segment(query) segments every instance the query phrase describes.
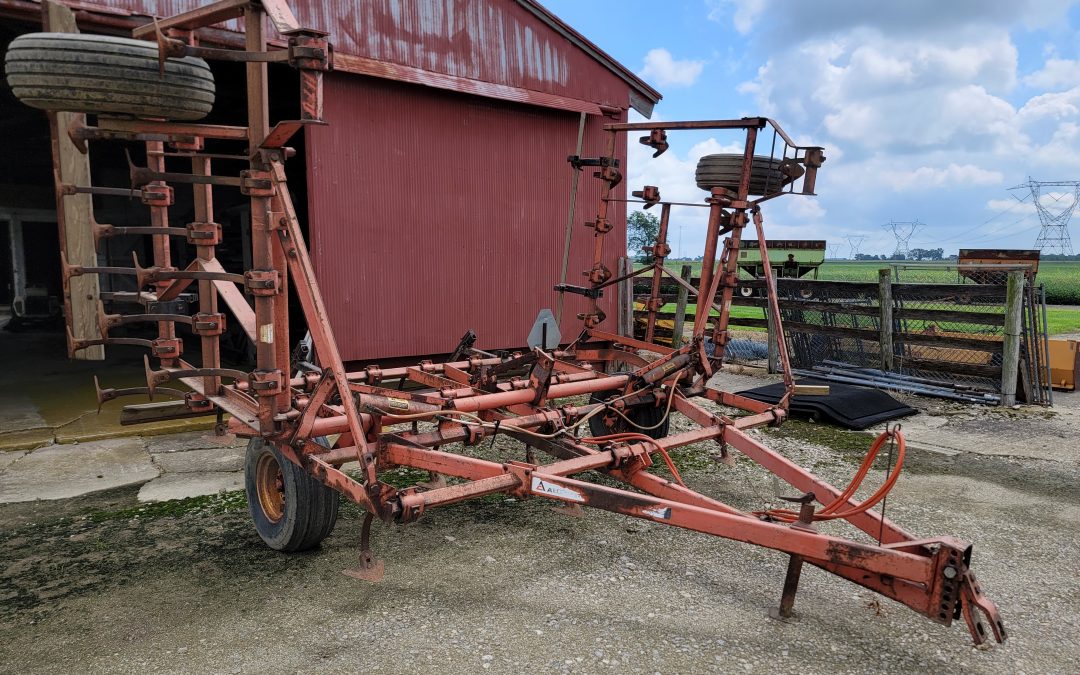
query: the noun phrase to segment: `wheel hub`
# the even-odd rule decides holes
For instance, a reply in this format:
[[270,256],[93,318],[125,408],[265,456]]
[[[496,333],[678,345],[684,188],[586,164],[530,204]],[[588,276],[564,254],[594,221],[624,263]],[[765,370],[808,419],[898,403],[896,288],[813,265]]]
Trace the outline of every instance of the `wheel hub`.
[[285,506],[284,481],[280,465],[271,452],[265,452],[259,457],[256,467],[255,483],[261,508],[268,520],[275,523],[281,520],[284,514]]

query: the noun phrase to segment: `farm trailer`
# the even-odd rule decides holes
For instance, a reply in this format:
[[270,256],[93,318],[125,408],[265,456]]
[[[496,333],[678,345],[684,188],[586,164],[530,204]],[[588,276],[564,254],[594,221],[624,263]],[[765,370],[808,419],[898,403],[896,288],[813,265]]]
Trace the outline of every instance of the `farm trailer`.
[[[786,278],[802,278],[810,274],[813,279],[817,279],[820,266],[824,263],[827,243],[825,240],[773,240],[767,242],[766,253],[773,275]],[[755,239],[743,242],[743,249],[739,253],[739,267],[755,279],[764,278],[764,261],[766,257]],[[751,288],[741,288],[740,292],[746,297],[753,293]]]
[[[322,81],[333,60],[327,35],[302,27],[283,0],[221,0],[134,30],[135,40],[51,33],[24,35],[13,42],[6,61],[7,79],[21,101],[49,111],[56,140],[65,133],[80,147],[117,141],[144,144],[147,164],[130,166],[130,184],[119,187],[64,183],[56,167],[59,228],[90,227],[98,239],[120,234],[151,237],[153,263],[107,268],[63,262],[68,319],[73,282],[85,276],[109,274],[133,277],[140,290],[127,299],[138,313],[97,315],[100,336],[69,332],[69,352],[121,342],[145,347],[146,387],[99,390],[100,402],[124,395],[170,395],[173,402],[126,406],[123,415],[131,422],[192,415],[229,414],[228,429],[250,440],[246,461],[246,490],[255,528],[269,547],[282,551],[310,550],[333,530],[341,493],[365,510],[355,577],[376,582],[385,572],[369,543],[373,522],[409,524],[439,506],[498,493],[587,506],[774,549],[791,556],[776,617],[791,617],[802,566],[807,563],[886,596],[945,626],[963,617],[975,642],[1006,639],[1002,620],[971,571],[972,546],[952,537],[919,538],[874,511],[900,474],[906,445],[897,428],[876,439],[851,485],[838,490],[756,440],[747,430],[783,423],[794,387],[782,349],[787,396],[775,407],[705,386],[722,362],[743,231],[753,223],[763,258],[767,258],[761,203],[788,193],[813,194],[822,148],[797,145],[770,119],[606,124],[606,150],[601,157],[570,157],[574,173],[589,168],[601,185],[589,244],[594,258],[584,286],[560,283],[556,290],[589,298],[580,334],[567,344],[497,357],[464,347],[451,361],[348,372],[339,354],[284,173],[291,137],[307,125],[322,123]],[[601,263],[615,186],[623,179],[615,149],[634,132],[658,155],[667,149],[667,132],[705,129],[742,134],[744,153],[703,157],[697,179],[706,190],[707,236],[701,280],[692,293],[718,302],[699,302],[692,339],[676,350],[607,331],[598,298],[637,271],[617,277]],[[731,461],[735,449],[799,491],[792,508],[745,512],[685,486],[670,456],[679,447],[714,442],[718,459]],[[251,200],[251,270],[226,271],[214,255],[224,236],[213,215],[216,190],[237,190]],[[243,62],[247,79],[247,123],[243,127],[197,123],[213,101],[212,74],[203,59]],[[114,229],[63,207],[76,196],[128,192],[149,207],[149,225]],[[300,118],[269,124],[267,66],[272,63],[299,70]],[[222,367],[218,342],[227,321],[223,303],[256,344],[256,365],[250,372]],[[236,17],[246,26],[244,50],[199,47],[197,30]],[[887,481],[862,503],[853,497],[879,451],[895,444],[896,462]],[[290,361],[288,287],[301,306],[312,349],[306,361]],[[527,452],[492,462],[468,450],[498,434],[521,441]],[[639,195],[663,206],[654,285],[664,273],[669,204],[660,201],[657,187],[646,186]],[[169,223],[168,210],[180,189],[192,191],[197,219],[181,227]],[[398,489],[381,479],[396,466],[431,472],[431,482]],[[112,329],[133,323],[156,326],[156,338],[110,337]],[[814,524],[839,519],[860,531],[859,540],[820,532]],[[197,364],[186,359],[178,326],[187,327],[201,347]],[[195,256],[181,267],[169,248],[173,238],[187,239]],[[198,293],[194,314],[179,313],[176,298],[191,288]],[[66,129],[55,124],[58,111],[96,114],[95,124],[77,116]],[[691,430],[669,434],[669,417],[677,413],[696,423]],[[283,48],[267,48],[266,18],[287,41]],[[219,165],[240,156],[248,166],[242,171],[222,172]],[[589,480],[590,472],[600,472],[626,487]],[[768,293],[768,309],[780,324],[776,293]],[[730,412],[716,413],[694,401],[709,400]],[[670,479],[649,470],[658,461],[666,465]],[[716,348],[710,357],[704,349],[707,330]],[[166,386],[174,381],[188,386],[187,393]],[[340,469],[355,460],[357,473]],[[755,154],[770,142],[770,155]]]

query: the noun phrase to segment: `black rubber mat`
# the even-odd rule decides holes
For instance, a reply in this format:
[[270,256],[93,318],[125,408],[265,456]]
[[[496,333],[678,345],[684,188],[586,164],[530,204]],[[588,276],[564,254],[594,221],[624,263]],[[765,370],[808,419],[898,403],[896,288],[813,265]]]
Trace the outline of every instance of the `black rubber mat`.
[[[795,395],[791,401],[790,412],[793,416],[814,418],[819,421],[829,421],[846,428],[861,430],[886,421],[916,414],[917,410],[898,401],[885,392],[871,388],[828,382],[809,378],[797,380],[797,384],[829,386],[830,395],[824,396]],[[738,392],[742,396],[767,403],[778,403],[784,392],[783,382]]]

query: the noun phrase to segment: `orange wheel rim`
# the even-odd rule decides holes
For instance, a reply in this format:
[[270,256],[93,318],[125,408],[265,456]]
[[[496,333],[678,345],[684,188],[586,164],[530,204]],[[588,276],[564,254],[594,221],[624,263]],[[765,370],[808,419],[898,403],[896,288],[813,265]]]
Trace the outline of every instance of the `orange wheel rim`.
[[268,520],[275,523],[281,520],[284,514],[285,502],[283,475],[279,463],[270,451],[266,451],[259,457],[256,467],[256,483],[257,493],[261,509]]

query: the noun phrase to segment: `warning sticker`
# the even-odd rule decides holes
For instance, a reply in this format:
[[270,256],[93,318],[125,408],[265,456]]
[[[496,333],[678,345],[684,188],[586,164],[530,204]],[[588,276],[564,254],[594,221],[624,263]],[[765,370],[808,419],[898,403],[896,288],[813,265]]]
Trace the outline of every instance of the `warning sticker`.
[[531,484],[531,491],[535,493],[540,493],[549,495],[565,500],[584,503],[585,499],[582,494],[570,488],[533,476]]

